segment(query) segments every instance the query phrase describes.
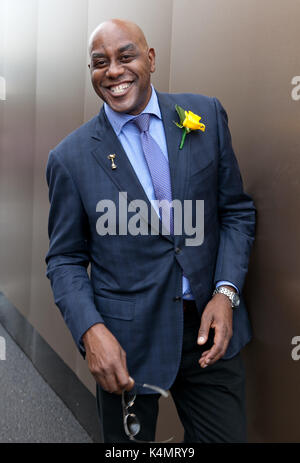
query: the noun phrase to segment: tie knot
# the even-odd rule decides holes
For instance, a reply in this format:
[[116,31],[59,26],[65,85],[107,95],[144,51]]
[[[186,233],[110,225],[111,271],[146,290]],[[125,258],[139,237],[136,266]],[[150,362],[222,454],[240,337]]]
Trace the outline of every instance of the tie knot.
[[143,113],[136,117],[133,121],[141,132],[145,132],[149,130],[150,116],[150,114],[148,113]]

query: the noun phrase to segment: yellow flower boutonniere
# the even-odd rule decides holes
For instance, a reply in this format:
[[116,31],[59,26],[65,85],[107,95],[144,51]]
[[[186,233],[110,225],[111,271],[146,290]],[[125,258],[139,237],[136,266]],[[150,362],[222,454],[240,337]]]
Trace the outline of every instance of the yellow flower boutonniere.
[[180,123],[176,122],[174,122],[178,127],[183,129],[183,132],[181,141],[179,149],[183,149],[182,148],[184,144],[185,138],[188,133],[194,130],[200,130],[204,132],[205,130],[205,125],[202,123],[200,123],[201,117],[195,114],[191,111],[187,111],[182,108],[176,104],[175,107],[180,119]]

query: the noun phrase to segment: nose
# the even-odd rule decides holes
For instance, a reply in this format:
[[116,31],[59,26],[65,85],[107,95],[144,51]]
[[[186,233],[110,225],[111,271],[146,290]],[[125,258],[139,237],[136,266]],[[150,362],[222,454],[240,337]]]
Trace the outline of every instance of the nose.
[[115,61],[111,61],[106,73],[107,77],[112,79],[116,79],[117,78],[124,73],[124,70],[123,65]]

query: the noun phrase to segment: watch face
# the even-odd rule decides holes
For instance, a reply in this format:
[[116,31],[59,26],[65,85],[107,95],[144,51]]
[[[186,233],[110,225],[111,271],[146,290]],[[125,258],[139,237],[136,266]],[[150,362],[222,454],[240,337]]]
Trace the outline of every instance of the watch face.
[[240,299],[238,295],[239,294],[234,294],[232,301],[232,302],[234,306],[234,307],[238,307],[240,303]]

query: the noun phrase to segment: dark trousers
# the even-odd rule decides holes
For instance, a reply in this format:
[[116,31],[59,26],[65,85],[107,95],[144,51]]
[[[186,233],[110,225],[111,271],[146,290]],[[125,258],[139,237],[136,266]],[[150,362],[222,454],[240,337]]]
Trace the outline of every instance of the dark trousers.
[[[221,359],[214,364],[202,369],[198,362],[202,352],[210,347],[213,342],[213,331],[211,331],[208,341],[204,346],[197,346],[197,337],[200,321],[197,311],[188,309],[184,315],[184,331],[182,357],[179,371],[170,391],[184,429],[184,443],[246,442],[245,386],[245,376],[243,363],[239,354],[231,359],[225,360]],[[97,384],[97,405],[103,433],[104,443],[115,443],[128,442],[129,440],[124,431],[122,409],[121,396],[104,391]],[[136,397],[134,405],[129,411],[136,414],[141,424],[141,430],[135,439],[154,441],[156,425],[159,408],[159,394],[141,394]],[[151,383],[150,378],[147,378],[147,382]]]

